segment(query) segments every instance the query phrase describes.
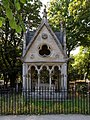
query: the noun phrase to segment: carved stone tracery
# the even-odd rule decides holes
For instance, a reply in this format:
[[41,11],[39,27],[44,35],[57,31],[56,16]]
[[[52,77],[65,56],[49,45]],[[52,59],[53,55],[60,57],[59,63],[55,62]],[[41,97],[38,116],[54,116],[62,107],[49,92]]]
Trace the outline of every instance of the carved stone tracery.
[[31,65],[30,67],[29,65],[28,74],[30,70],[31,72],[31,80],[30,78],[31,82],[31,87],[32,91],[36,89],[35,88],[37,85],[38,87],[43,86],[43,87],[47,85],[47,86],[51,87],[52,86],[57,90],[61,89],[60,88],[61,76],[61,66],[59,65],[51,65],[53,66],[46,65],[42,65],[38,67],[37,65]]

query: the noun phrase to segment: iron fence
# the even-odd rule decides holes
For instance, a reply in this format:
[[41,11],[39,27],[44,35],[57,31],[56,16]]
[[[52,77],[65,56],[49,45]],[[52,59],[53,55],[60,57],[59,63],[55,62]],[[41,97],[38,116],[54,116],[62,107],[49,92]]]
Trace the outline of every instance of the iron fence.
[[43,90],[43,88],[39,90],[38,89],[34,91],[28,90],[24,90],[22,89],[18,91],[15,89],[0,89],[0,114],[2,115],[13,114],[11,115],[26,114],[60,114],[90,114],[90,95],[89,91],[77,91],[73,89],[69,90],[63,89],[58,90],[58,91],[54,89],[50,90],[45,88]]

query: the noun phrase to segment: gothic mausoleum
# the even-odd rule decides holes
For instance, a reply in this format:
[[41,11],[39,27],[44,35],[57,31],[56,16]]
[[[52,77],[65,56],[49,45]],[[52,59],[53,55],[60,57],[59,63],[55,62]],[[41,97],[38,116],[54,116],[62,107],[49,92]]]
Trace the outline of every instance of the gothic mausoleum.
[[36,31],[31,31],[28,29],[25,34],[24,36],[23,47],[23,53],[22,57],[23,63],[23,88],[24,90],[28,90],[32,92],[41,91],[42,89],[42,88],[46,90],[47,89],[51,91],[53,90],[55,92],[59,92],[60,89],[67,89],[67,62],[68,58],[66,54],[66,36],[65,29],[61,26],[60,31],[58,31],[54,32],[51,28],[49,24],[47,19],[46,10],[44,10],[43,17],[41,23],[38,27]]

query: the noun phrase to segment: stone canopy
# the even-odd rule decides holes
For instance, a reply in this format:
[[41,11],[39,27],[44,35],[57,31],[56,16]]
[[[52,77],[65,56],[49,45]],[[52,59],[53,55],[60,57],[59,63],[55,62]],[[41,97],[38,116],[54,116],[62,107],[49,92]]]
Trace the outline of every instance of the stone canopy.
[[23,59],[23,89],[25,89],[36,92],[35,91],[37,88],[40,89],[41,89],[41,87],[45,88],[45,86],[50,89],[52,89],[52,88],[58,91],[62,88],[68,89],[67,88],[67,62],[68,58],[66,54],[66,34],[64,29],[59,31],[54,32],[51,28],[48,22],[45,11],[44,9],[44,13],[43,18],[40,25],[38,26],[37,30],[33,31],[31,31],[28,29],[24,35],[23,50],[22,61]]

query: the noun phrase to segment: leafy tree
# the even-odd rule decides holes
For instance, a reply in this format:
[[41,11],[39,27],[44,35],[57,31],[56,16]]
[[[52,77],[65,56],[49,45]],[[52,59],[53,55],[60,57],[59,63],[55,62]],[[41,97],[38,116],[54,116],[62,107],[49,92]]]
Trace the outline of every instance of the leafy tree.
[[[90,47],[82,47],[81,46],[80,51],[77,55],[74,56],[74,60],[75,60],[73,64],[72,65],[73,68],[76,72],[77,70],[78,79],[85,79],[87,78],[90,79]],[[86,73],[86,77],[85,75]],[[84,77],[85,77],[85,78],[84,78]]]
[[[4,77],[5,82],[6,81],[10,80],[11,86],[13,87],[18,76],[21,72],[21,61],[17,59],[17,58],[21,57],[22,49],[22,43],[23,33],[25,29],[24,28],[30,27],[30,29],[36,28],[39,23],[40,19],[39,11],[40,13],[41,2],[38,0],[33,0],[35,1],[29,0],[14,0],[16,1],[10,0],[3,0],[1,1],[0,2],[0,20],[1,18],[4,22],[2,23],[1,21],[0,38],[0,73],[3,73]],[[7,7],[6,5],[7,2]]]
[[[5,19],[7,18],[9,20],[9,24],[11,28],[16,30],[17,33],[18,31],[18,33],[25,30],[25,26],[28,22],[30,24],[30,28],[33,24],[34,25],[33,28],[36,24],[37,23],[39,22],[34,21],[33,23],[34,17],[35,19],[37,15],[40,11],[41,4],[40,0],[1,0],[0,3],[0,9],[1,13],[0,18],[0,26],[1,28],[4,23],[5,25]],[[40,16],[37,17],[37,21],[38,21],[38,17],[40,20]],[[4,17],[3,15],[3,10],[5,15]]]
[[[20,6],[21,2],[23,6],[24,2],[25,3],[27,2],[24,0],[20,0],[20,3],[19,0],[14,0],[16,1],[10,0],[1,0],[0,3],[1,12],[2,11],[4,11],[6,16],[9,20],[9,23],[12,28],[17,30],[17,32],[21,32],[22,28],[23,28],[23,24],[21,24],[22,22],[22,16],[19,14],[18,14],[21,8],[21,4]],[[4,22],[5,24],[5,18],[1,13],[0,20],[0,26],[1,28]],[[17,21],[18,18],[18,23]],[[15,12],[16,11],[18,12]]]
[[60,26],[60,22],[63,21],[63,25],[66,29],[67,41],[67,49],[68,57],[70,56],[70,52],[78,46],[81,45],[87,46],[90,45],[90,11],[89,7],[90,5],[90,1],[88,0],[55,0],[50,2],[50,6],[48,10],[48,14],[49,20],[53,29],[55,30],[59,30]]
[[77,40],[81,43],[79,44],[85,46],[90,46],[90,0],[73,0],[69,5],[70,15],[73,16],[75,25],[73,26],[75,26],[74,30],[76,35]]
[[73,64],[75,63],[75,58],[72,54],[71,56],[72,60],[71,58],[68,64],[68,69],[69,67],[68,72],[68,77],[69,81],[73,81],[74,79],[74,81],[78,79],[79,75],[77,74],[77,70],[74,66],[73,68]]

